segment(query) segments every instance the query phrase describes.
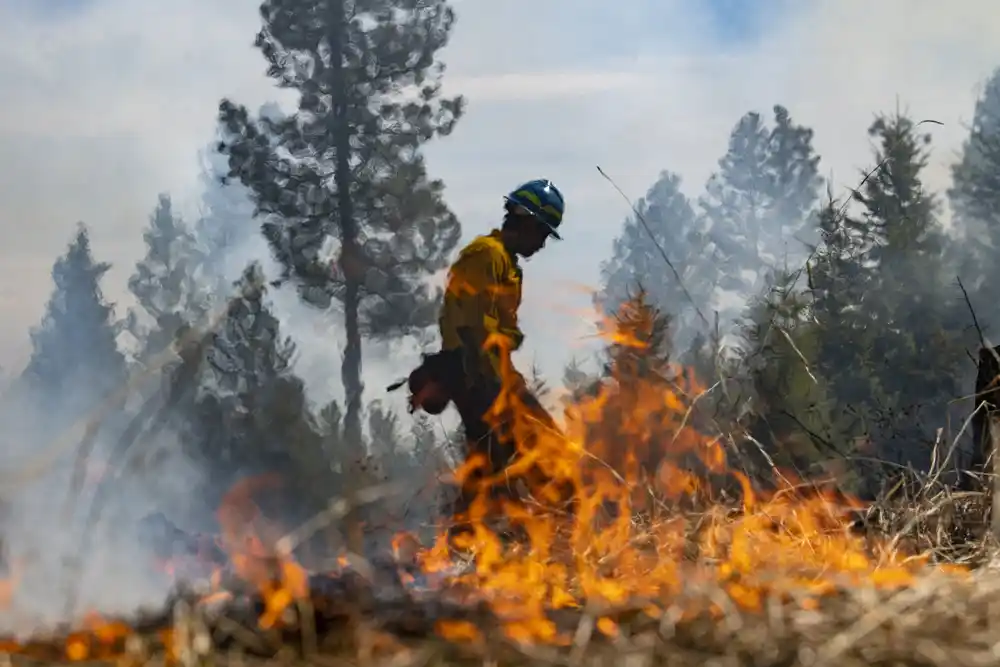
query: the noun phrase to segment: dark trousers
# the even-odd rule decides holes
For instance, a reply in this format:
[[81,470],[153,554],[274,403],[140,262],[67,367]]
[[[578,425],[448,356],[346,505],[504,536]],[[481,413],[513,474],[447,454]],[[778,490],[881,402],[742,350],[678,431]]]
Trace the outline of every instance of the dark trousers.
[[[409,378],[411,393],[422,394],[424,386],[435,385],[444,390],[433,394],[448,396],[447,401],[454,404],[461,418],[465,434],[465,458],[480,455],[486,462],[461,481],[456,500],[450,504],[446,513],[457,515],[466,512],[476,496],[486,491],[482,488],[483,478],[498,478],[516,457],[519,450],[511,431],[512,414],[495,416],[488,415],[501,392],[501,385],[498,379],[489,376],[472,378],[466,376],[462,350],[448,350],[425,356],[423,364]],[[558,430],[557,425],[535,396],[528,389],[522,378],[518,378],[517,386],[519,408],[548,428]],[[492,497],[516,498],[511,480],[491,484],[490,493]],[[544,479],[538,471],[531,470],[528,481],[530,487]],[[534,443],[519,443],[529,449]]]
[[[501,390],[498,383],[482,382],[453,395],[453,401],[462,420],[466,444],[466,460],[475,455],[481,455],[487,463],[469,475],[463,482],[452,511],[455,515],[466,512],[477,495],[487,492],[482,487],[483,478],[501,476],[504,471],[517,457],[519,444],[523,447],[530,447],[533,443],[517,443],[511,431],[512,414],[486,418]],[[538,400],[523,384],[518,392],[519,409],[529,412],[532,417],[551,429],[557,429],[555,422]],[[491,499],[518,500],[513,479],[494,482],[488,491]],[[540,471],[533,469],[525,481],[531,486],[543,480]]]

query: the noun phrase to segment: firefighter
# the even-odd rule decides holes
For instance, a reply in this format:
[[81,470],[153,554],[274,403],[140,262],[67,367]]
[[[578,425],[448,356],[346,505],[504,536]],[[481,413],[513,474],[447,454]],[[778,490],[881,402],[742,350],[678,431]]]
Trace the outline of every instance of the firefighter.
[[[522,271],[518,259],[531,257],[544,247],[549,238],[561,239],[558,232],[565,210],[564,198],[558,188],[548,179],[527,181],[505,196],[503,223],[500,227],[474,239],[462,250],[450,270],[440,318],[441,352],[425,357],[424,364],[410,375],[411,408],[438,414],[450,403],[454,403],[463,423],[469,456],[477,454],[486,457],[487,465],[481,474],[494,475],[503,471],[517,452],[517,444],[487,414],[501,392],[503,379],[519,394],[521,404],[546,426],[555,429],[555,423],[528,389],[523,377],[510,365],[510,354],[521,346],[524,336],[519,327],[518,314],[522,291]],[[464,511],[476,490],[471,479],[461,493],[455,511]]]

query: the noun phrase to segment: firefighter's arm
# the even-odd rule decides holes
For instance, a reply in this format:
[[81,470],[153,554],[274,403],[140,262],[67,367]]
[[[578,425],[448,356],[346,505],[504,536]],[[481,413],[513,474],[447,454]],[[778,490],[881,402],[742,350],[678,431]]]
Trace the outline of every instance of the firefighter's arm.
[[510,351],[519,350],[525,336],[519,327],[517,312],[517,304],[512,295],[501,295],[496,302],[496,319],[491,322],[488,327],[489,332],[494,335],[500,345]]
[[[487,318],[487,336],[484,346],[495,377],[512,377],[517,374],[511,363],[511,354],[521,346],[524,336],[518,325],[516,309],[517,304],[512,295],[500,293],[496,299],[494,312],[495,318]],[[503,369],[505,363],[508,366],[505,373]]]
[[511,378],[516,375],[511,362],[511,353],[521,347],[524,337],[519,327],[517,313],[520,301],[520,277],[506,258],[501,258],[495,267],[497,280],[492,307],[486,319],[484,328],[487,333],[485,348],[495,378]]

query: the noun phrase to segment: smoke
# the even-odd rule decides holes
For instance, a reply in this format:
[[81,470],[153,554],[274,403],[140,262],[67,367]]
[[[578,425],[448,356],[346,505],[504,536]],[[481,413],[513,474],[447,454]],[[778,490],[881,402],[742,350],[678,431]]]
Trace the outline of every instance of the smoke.
[[[4,426],[0,434],[0,474],[3,480],[0,509],[4,579],[13,585],[13,598],[0,611],[0,634],[29,635],[54,629],[57,625],[79,620],[85,614],[134,614],[138,608],[155,609],[164,602],[172,584],[158,567],[154,550],[139,539],[139,521],[150,512],[164,511],[182,525],[202,520],[208,512],[197,500],[203,479],[200,470],[179,453],[175,435],[167,432],[137,442],[124,457],[113,458],[127,414],[111,414],[93,443],[93,451],[83,460],[77,459],[84,428],[82,420],[68,429],[51,429],[62,415],[40,412],[26,391],[14,386],[0,403]],[[82,486],[74,488],[77,476],[82,472]],[[101,510],[94,515],[95,503]]]

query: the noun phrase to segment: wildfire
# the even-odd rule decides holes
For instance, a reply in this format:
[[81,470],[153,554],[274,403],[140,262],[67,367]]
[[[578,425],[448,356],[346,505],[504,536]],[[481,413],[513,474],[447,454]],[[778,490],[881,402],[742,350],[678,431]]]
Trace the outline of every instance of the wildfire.
[[[479,493],[464,518],[469,530],[457,536],[443,532],[431,547],[415,556],[426,571],[441,571],[451,563],[456,550],[470,554],[475,568],[456,580],[491,606],[511,640],[568,644],[572,638],[558,632],[550,611],[561,609],[607,609],[635,604],[654,617],[698,585],[721,587],[736,605],[758,611],[768,596],[799,599],[807,606],[842,586],[902,587],[912,584],[918,571],[927,567],[926,557],[902,554],[881,545],[873,548],[851,530],[847,512],[862,505],[833,491],[803,495],[790,475],[784,475],[786,488],[760,498],[744,475],[728,468],[722,441],[704,434],[690,424],[694,403],[705,391],[692,374],[682,369],[648,380],[619,371],[567,411],[562,433],[546,425],[521,398],[522,379],[508,366],[504,371],[504,389],[490,416],[497,426],[507,419],[521,453],[506,479],[478,480]],[[741,487],[742,507],[734,512],[719,504],[700,511],[694,527],[683,510],[709,494],[705,478],[725,475]],[[540,470],[545,484],[532,486],[537,503],[492,499],[488,489],[516,477],[537,481],[531,470]],[[476,634],[467,624],[451,623],[440,626],[439,633],[457,641],[473,641]],[[641,337],[618,330],[613,339],[626,347],[641,348]],[[484,461],[476,458],[458,470],[459,480],[471,480]],[[611,618],[599,618],[598,631],[613,637],[618,630]],[[963,567],[944,567],[961,574]]]
[[[183,571],[191,569],[185,561],[192,560],[202,569],[209,568],[208,586],[199,603],[209,605],[232,597],[224,582],[236,578],[256,588],[263,608],[258,620],[259,628],[267,630],[281,625],[286,611],[295,601],[306,598],[309,593],[307,572],[289,556],[275,548],[275,527],[267,524],[252,499],[255,492],[276,486],[279,481],[274,475],[246,479],[235,485],[224,497],[217,513],[222,534],[212,540],[206,536],[168,535],[172,539],[182,538],[181,555],[171,553],[155,562],[156,568],[173,580],[184,581]],[[136,629],[123,621],[107,619],[96,613],[86,613],[75,630],[64,638],[61,658],[72,662],[116,658],[125,654],[128,640],[137,634]],[[25,643],[0,640],[0,652],[53,660],[48,643],[40,641]],[[9,609],[18,584],[19,568],[12,568],[11,576],[0,581],[0,602]],[[158,631],[159,640],[171,656],[176,653],[174,628],[163,628]],[[181,533],[173,525],[167,525],[167,532]]]
[[281,484],[279,476],[266,476],[248,479],[237,485],[226,495],[218,512],[218,519],[222,529],[222,545],[229,556],[236,575],[257,587],[266,607],[259,621],[261,628],[270,628],[278,624],[284,611],[296,601],[308,596],[308,576],[304,569],[294,561],[291,554],[279,552],[276,546],[280,535],[274,533],[274,528],[268,529],[252,499],[253,494],[263,488],[273,488]]
[[[411,535],[399,534],[392,545],[397,559],[414,563],[427,575],[452,571],[458,551],[473,563],[463,574],[445,576],[443,586],[467,591],[490,607],[508,637],[521,642],[563,644],[572,642],[552,621],[552,611],[578,609],[593,613],[595,630],[612,639],[620,630],[608,612],[626,605],[656,618],[700,586],[726,591],[729,603],[757,611],[769,596],[797,599],[808,605],[844,586],[908,587],[927,559],[904,555],[884,546],[874,548],[850,530],[846,512],[860,504],[833,492],[798,493],[795,480],[785,474],[787,488],[762,497],[743,474],[728,467],[724,443],[693,425],[696,402],[706,391],[691,372],[679,369],[645,379],[617,372],[568,409],[561,429],[541,420],[522,399],[520,378],[509,366],[503,372],[504,388],[489,417],[498,427],[506,421],[522,452],[503,478],[477,480],[479,492],[466,514],[458,518],[469,530],[457,535],[444,531],[425,549]],[[238,483],[224,499],[217,515],[222,530],[217,542],[229,571],[256,588],[263,601],[260,628],[279,627],[289,606],[310,594],[308,573],[289,554],[276,550],[280,534],[263,519],[251,496],[279,482],[272,476]],[[119,654],[132,628],[91,615],[65,643],[65,658],[78,661]],[[478,642],[482,630],[469,621],[438,621],[436,632],[455,642]],[[489,488],[520,477],[532,494],[527,502],[495,499]],[[711,479],[729,479],[740,493],[742,507],[711,502]],[[720,603],[709,595],[685,608],[691,614],[718,611]],[[205,603],[227,596],[217,565]],[[485,462],[474,457],[456,472],[459,480],[471,480]],[[640,336],[619,332],[616,340],[628,347],[639,347]],[[7,642],[0,651],[31,654],[33,648]],[[16,581],[0,582],[3,599],[9,602]]]

